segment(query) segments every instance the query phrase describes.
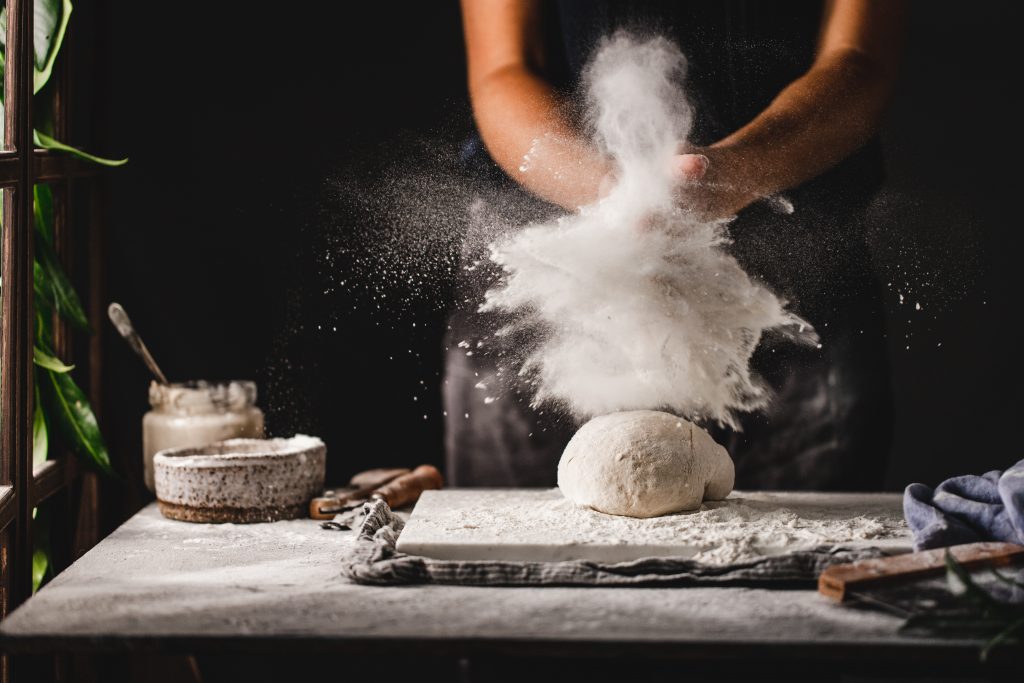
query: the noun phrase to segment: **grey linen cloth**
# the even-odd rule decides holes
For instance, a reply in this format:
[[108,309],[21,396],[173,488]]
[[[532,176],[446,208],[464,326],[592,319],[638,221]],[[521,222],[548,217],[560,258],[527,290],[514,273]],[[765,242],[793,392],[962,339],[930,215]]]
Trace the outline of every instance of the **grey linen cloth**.
[[1024,459],[1004,471],[994,470],[978,476],[966,475],[947,479],[934,489],[919,483],[909,484],[904,493],[904,515],[913,533],[916,551],[982,541],[996,541],[1024,544]]
[[364,506],[365,516],[358,530],[352,553],[342,564],[342,575],[356,583],[378,585],[438,584],[482,586],[715,586],[736,585],[774,587],[787,587],[814,582],[826,566],[884,555],[878,548],[849,549],[824,547],[722,566],[711,566],[680,557],[649,558],[619,563],[604,563],[588,561],[564,561],[540,562],[439,560],[396,552],[396,542],[405,523],[382,501],[373,501]]

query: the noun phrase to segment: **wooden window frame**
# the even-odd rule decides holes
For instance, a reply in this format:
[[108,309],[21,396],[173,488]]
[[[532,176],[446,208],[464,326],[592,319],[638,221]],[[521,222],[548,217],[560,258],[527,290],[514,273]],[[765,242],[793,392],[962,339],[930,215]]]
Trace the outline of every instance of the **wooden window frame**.
[[[51,558],[56,572],[98,540],[97,481],[95,475],[82,469],[72,454],[51,448],[50,460],[33,466],[32,435],[34,400],[33,344],[34,332],[33,279],[34,183],[50,183],[54,196],[54,240],[58,255],[73,278],[72,244],[88,249],[88,314],[94,322],[99,319],[99,254],[95,167],[69,156],[33,147],[33,0],[6,0],[8,19],[4,79],[4,144],[0,153],[0,187],[3,191],[2,255],[0,264],[0,480],[0,620],[27,599],[32,593],[32,511],[46,501],[58,508],[51,525]],[[75,375],[87,381],[92,405],[99,406],[99,335],[89,339],[86,353],[77,353],[68,324],[55,320],[54,339],[57,353],[66,360],[86,355]],[[48,92],[52,92],[55,130],[58,140],[68,140],[69,118],[70,59],[59,57]],[[87,240],[73,239],[69,207],[72,197],[81,197],[80,186],[85,183],[90,205],[84,233]],[[5,656],[0,676],[5,682],[11,674]],[[69,29],[63,52],[66,56],[74,32]]]

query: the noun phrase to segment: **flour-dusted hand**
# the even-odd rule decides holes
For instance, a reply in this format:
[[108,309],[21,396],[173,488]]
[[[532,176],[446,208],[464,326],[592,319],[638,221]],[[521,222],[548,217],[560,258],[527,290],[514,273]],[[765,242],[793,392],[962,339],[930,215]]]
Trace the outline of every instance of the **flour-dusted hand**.
[[669,172],[675,177],[684,182],[699,182],[704,178],[708,170],[710,164],[710,160],[705,154],[699,153],[682,153],[672,157],[670,164]]
[[675,155],[670,162],[669,172],[676,184],[676,197],[678,205],[685,210],[693,213],[701,221],[730,219],[750,204],[761,198],[760,194],[753,189],[753,184],[744,174],[743,161],[730,157],[729,153],[713,148],[699,148]]

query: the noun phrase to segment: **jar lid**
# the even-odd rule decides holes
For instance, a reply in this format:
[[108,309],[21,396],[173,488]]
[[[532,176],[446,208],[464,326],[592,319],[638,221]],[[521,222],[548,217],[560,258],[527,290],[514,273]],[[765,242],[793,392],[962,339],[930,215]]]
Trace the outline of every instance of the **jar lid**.
[[149,401],[153,409],[188,414],[197,414],[236,411],[255,406],[257,391],[255,382],[239,380],[216,382],[200,380],[186,382],[163,385],[155,381],[151,382],[149,390]]

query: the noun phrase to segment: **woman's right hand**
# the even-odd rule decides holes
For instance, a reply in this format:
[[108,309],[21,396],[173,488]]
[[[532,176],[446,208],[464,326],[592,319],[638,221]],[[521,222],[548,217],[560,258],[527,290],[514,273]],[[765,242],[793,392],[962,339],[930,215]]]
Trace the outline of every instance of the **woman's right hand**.
[[741,165],[730,159],[724,151],[712,148],[703,148],[674,156],[670,165],[670,172],[675,180],[677,201],[681,207],[696,214],[701,220],[711,221],[731,218],[761,196],[748,188],[748,181],[743,178]]

